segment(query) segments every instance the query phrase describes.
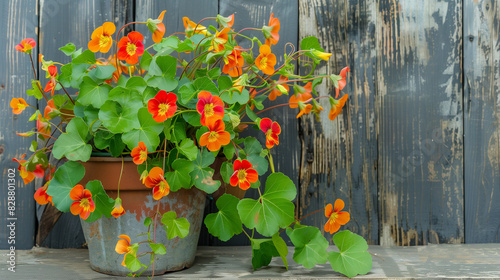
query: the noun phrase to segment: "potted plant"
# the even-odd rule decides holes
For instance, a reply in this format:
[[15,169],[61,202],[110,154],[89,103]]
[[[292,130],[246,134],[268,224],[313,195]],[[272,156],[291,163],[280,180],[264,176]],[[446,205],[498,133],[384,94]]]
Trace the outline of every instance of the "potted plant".
[[[80,215],[89,247],[92,268],[106,273],[123,274],[130,270],[134,275],[162,273],[190,266],[193,261],[205,203],[205,194],[216,193],[218,212],[208,214],[203,222],[210,233],[225,242],[237,234],[243,233],[251,240],[253,269],[268,265],[273,257],[281,257],[286,268],[288,249],[282,237],[285,233],[296,248],[292,259],[308,268],[329,261],[333,269],[350,277],[370,272],[372,262],[365,239],[346,230],[337,233],[332,237],[339,250],[327,252],[329,242],[318,228],[300,224],[295,212],[296,186],[286,175],[275,170],[271,150],[280,143],[281,126],[265,116],[265,111],[286,106],[298,111],[297,118],[312,113],[318,118],[323,109],[317,99],[328,98],[331,104],[329,117],[332,121],[340,114],[347,99],[347,93],[339,98],[339,92],[346,84],[347,66],[338,74],[313,75],[313,70],[323,60],[328,60],[331,54],[324,51],[314,36],[303,39],[299,51],[289,44],[290,52],[279,66],[271,48],[279,41],[280,21],[271,14],[268,25],[262,26],[263,38],[249,38],[244,33],[248,28],[238,31],[232,29],[234,16],[202,19],[197,23],[183,17],[185,30],[165,37],[164,10],[158,18],[141,23],[129,23],[117,31],[114,23],[106,22],[93,32],[86,50],[69,43],[59,49],[72,59],[67,65],[47,60],[40,54],[39,62],[49,81],[44,87],[35,77],[27,94],[46,101],[47,105],[43,111],[26,103],[23,98],[13,98],[10,104],[15,115],[30,110],[35,111],[29,120],[37,123],[35,130],[16,134],[25,137],[37,136],[29,148],[32,154],[18,158],[20,174],[26,185],[36,177],[45,177],[47,183],[35,192],[34,199],[41,204],[51,203],[61,211]],[[349,213],[342,211],[345,203],[340,199],[313,213],[322,212],[326,215],[325,231],[332,235],[350,220]],[[143,35],[135,31],[122,36],[122,31],[129,24],[146,24],[153,35],[154,44],[146,48],[143,44]],[[337,89],[334,95],[319,96],[314,87],[325,79],[330,79]],[[36,78],[35,63],[30,51],[36,44],[33,39],[26,39],[14,48],[29,55]],[[241,132],[252,129],[265,136],[266,142],[261,144],[254,136],[243,137]],[[294,71],[297,65],[310,66],[311,72],[302,76]],[[48,161],[49,154],[66,162],[57,168]],[[238,45],[236,36],[250,41],[252,47],[245,49]],[[263,101],[279,99],[286,102],[265,108]],[[250,189],[258,193],[258,199],[241,198]],[[93,156],[103,153],[112,158],[94,160]],[[205,26],[209,19],[216,22],[216,26]],[[69,94],[68,88],[76,88],[77,95]],[[265,183],[258,180],[267,174]]]

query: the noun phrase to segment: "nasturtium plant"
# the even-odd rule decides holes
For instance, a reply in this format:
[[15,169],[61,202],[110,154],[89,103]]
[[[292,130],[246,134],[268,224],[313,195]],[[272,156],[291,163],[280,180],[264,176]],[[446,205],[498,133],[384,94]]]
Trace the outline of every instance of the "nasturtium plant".
[[[350,277],[368,272],[372,266],[365,240],[344,230],[332,238],[340,251],[328,252],[329,243],[324,234],[333,234],[350,220],[350,214],[344,210],[344,202],[340,199],[313,213],[324,212],[326,221],[323,231],[316,227],[301,225],[296,208],[297,187],[289,177],[274,168],[275,146],[286,144],[291,139],[280,139],[281,131],[296,128],[284,127],[266,111],[287,107],[300,117],[314,115],[318,120],[323,109],[321,100],[330,100],[329,120],[335,120],[348,102],[348,94],[339,95],[347,84],[348,66],[338,73],[319,73],[317,65],[328,62],[332,54],[325,51],[316,37],[305,37],[297,50],[288,43],[284,57],[276,57],[276,45],[280,39],[280,21],[271,14],[268,22],[260,28],[233,29],[235,15],[211,17],[196,21],[183,17],[184,30],[165,36],[164,10],[158,17],[126,24],[119,29],[111,22],[106,22],[93,31],[85,49],[68,43],[59,48],[69,63],[46,60],[41,53],[36,64],[31,53],[37,42],[28,37],[14,48],[28,55],[33,65],[34,79],[28,81],[27,94],[47,105],[41,109],[21,98],[13,98],[10,103],[14,115],[27,111],[35,129],[17,135],[31,138],[28,149],[31,153],[14,159],[24,183],[28,184],[36,178],[45,178],[44,186],[35,190],[34,199],[41,205],[51,203],[62,212],[70,212],[90,223],[102,218],[118,219],[123,215],[131,215],[129,199],[119,193],[123,170],[116,177],[116,186],[107,186],[98,180],[90,181],[84,186],[80,182],[86,173],[83,164],[95,156],[104,155],[119,158],[119,162],[132,161],[137,167],[137,184],[150,191],[146,207],[154,206],[154,213],[144,219],[145,231],[137,236],[129,236],[119,231],[115,251],[123,256],[123,264],[138,276],[155,263],[159,255],[168,254],[167,247],[156,239],[158,226],[165,229],[167,239],[184,238],[200,227],[174,209],[165,213],[160,206],[175,192],[201,192],[215,201],[217,211],[206,215],[204,223],[209,233],[226,242],[236,235],[244,234],[251,243],[253,269],[271,265],[272,259],[280,257],[285,268],[289,269],[287,235],[294,246],[293,260],[307,268],[330,261],[333,269]],[[146,24],[154,44],[145,47],[144,35],[136,31],[125,33],[125,27],[134,24]],[[331,92],[319,92],[314,89],[326,79],[333,85]],[[57,166],[49,160],[51,155],[65,163]],[[262,30],[262,36],[249,35],[248,30]],[[48,80],[43,86],[36,74],[40,73]],[[139,252],[139,244],[146,250]],[[34,65],[42,66],[37,72]]]

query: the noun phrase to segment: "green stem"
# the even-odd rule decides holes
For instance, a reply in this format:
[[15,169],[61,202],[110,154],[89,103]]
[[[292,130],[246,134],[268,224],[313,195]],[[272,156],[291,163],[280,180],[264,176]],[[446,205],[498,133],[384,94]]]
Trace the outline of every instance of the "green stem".
[[275,167],[274,169],[273,159],[271,153],[271,152],[268,148],[268,155],[270,166],[272,173],[275,173]]

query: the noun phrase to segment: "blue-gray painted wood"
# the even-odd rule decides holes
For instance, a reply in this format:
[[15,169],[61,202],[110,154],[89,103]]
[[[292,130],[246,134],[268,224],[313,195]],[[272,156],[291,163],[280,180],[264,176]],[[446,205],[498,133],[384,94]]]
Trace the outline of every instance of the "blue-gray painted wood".
[[[64,0],[60,1],[40,0],[40,53],[44,54],[44,59],[65,63],[70,62],[70,58],[57,49],[69,42],[74,43],[77,48],[88,49],[87,45],[90,40],[93,31],[107,21],[114,22],[117,28],[113,38],[120,27],[127,21],[129,22],[133,20],[133,3],[125,0],[101,1],[88,0],[74,2],[76,1]],[[70,213],[64,213],[59,218],[57,212],[51,211],[44,211],[44,207],[40,207],[38,212],[50,216],[49,221],[41,220],[50,224],[41,223],[40,228],[42,232],[48,227],[49,229],[53,226],[50,232],[40,245],[55,248],[80,248],[84,245],[85,241],[78,216],[75,216]],[[100,57],[108,58],[112,51],[107,54],[96,53],[96,58]],[[48,81],[42,76],[41,80],[42,86]],[[39,105],[41,109],[45,107],[45,104],[42,100]],[[69,88],[68,91],[73,93],[77,90]],[[57,220],[54,226],[52,223]]]
[[[30,249],[34,246],[35,219],[34,182],[25,185],[17,171],[18,163],[11,161],[14,157],[19,159],[22,154],[28,152],[26,148],[35,137],[25,138],[16,135],[17,132],[26,132],[31,130],[36,126],[36,122],[28,122],[29,117],[35,112],[32,108],[27,108],[21,115],[14,115],[10,106],[11,98],[24,98],[28,104],[36,107],[37,100],[33,97],[26,95],[26,90],[31,88],[31,79],[35,79],[30,60],[29,55],[15,51],[14,47],[25,38],[33,38],[38,43],[36,31],[38,24],[37,1],[33,0],[23,1],[13,0],[11,1],[1,1],[0,6],[0,35],[2,39],[0,47],[0,61],[2,65],[0,70],[0,187],[0,249],[6,249],[14,245],[16,249]],[[14,189],[15,211],[11,216],[8,207],[13,205],[8,203],[9,186]],[[16,225],[12,235],[10,228],[6,226],[12,222]],[[36,47],[31,53],[36,62],[38,52]],[[15,173],[14,184],[7,179]],[[8,220],[8,218],[17,218],[17,220]]]
[[464,116],[465,134],[464,138],[465,144],[465,242],[470,243],[500,242],[500,117],[500,89],[499,85],[500,77],[500,50],[499,46],[500,26],[500,4],[496,1],[465,1],[464,12],[464,83],[465,92],[464,101],[465,111]]
[[[316,74],[338,74],[342,68],[349,66],[348,83],[339,96],[348,94],[348,101],[342,113],[333,121],[329,120],[328,114],[331,107],[327,97],[319,100],[325,110],[320,115],[320,122],[316,122],[313,115],[302,118],[301,127],[302,157],[300,173],[300,206],[301,216],[323,208],[329,203],[334,204],[336,199],[342,199],[345,203],[345,210],[351,214],[351,221],[344,227],[361,235],[372,244],[378,244],[377,177],[376,162],[378,154],[376,126],[378,120],[375,112],[376,90],[374,78],[376,70],[376,54],[375,27],[376,11],[372,8],[376,1],[335,1],[328,3],[321,1],[308,1],[302,0],[299,7],[300,39],[315,35],[326,52],[333,53],[328,62],[323,62],[316,70]],[[315,88],[321,96],[335,96],[335,88],[328,78]],[[310,223],[322,228],[327,219],[322,212],[303,220],[305,224]]]
[[395,1],[383,0],[372,6],[377,11],[375,19],[376,27],[375,31],[377,60],[374,81],[376,85],[376,132],[378,136],[378,183],[380,230],[380,245],[417,245],[433,243],[460,243],[464,241],[463,183],[463,117],[462,64],[462,3],[455,1]]

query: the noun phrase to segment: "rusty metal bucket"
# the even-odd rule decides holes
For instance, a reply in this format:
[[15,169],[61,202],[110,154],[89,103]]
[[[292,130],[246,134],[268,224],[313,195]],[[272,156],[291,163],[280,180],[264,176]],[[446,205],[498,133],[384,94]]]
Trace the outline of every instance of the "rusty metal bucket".
[[[126,275],[131,272],[125,267],[121,265],[124,256],[115,252],[115,248],[119,235],[124,234],[128,235],[134,243],[147,240],[146,236],[137,236],[148,231],[143,222],[147,217],[151,217],[156,210],[157,201],[153,199],[151,189],[144,186],[140,180],[136,165],[131,161],[125,161],[120,189],[120,197],[127,213],[117,218],[102,218],[90,224],[81,219],[82,227],[89,250],[90,265],[93,270],[112,275]],[[160,210],[162,214],[169,211],[175,211],[178,217],[185,217],[190,223],[189,235],[183,239],[177,238],[168,240],[164,229],[160,222],[161,217],[157,218],[156,243],[165,244],[167,255],[157,255],[155,261],[155,275],[190,267],[194,261],[198,242],[205,204],[205,193],[195,188],[189,190],[183,189],[176,192],[172,192],[167,196],[161,199]],[[92,158],[87,162],[83,163],[87,172],[81,182],[82,186],[92,180],[100,180],[109,196],[116,199],[117,187],[121,166],[121,159],[113,158]],[[149,245],[141,243],[138,252],[151,251]],[[138,259],[147,266],[150,261],[150,254]],[[152,267],[149,267],[142,275],[152,275]]]

